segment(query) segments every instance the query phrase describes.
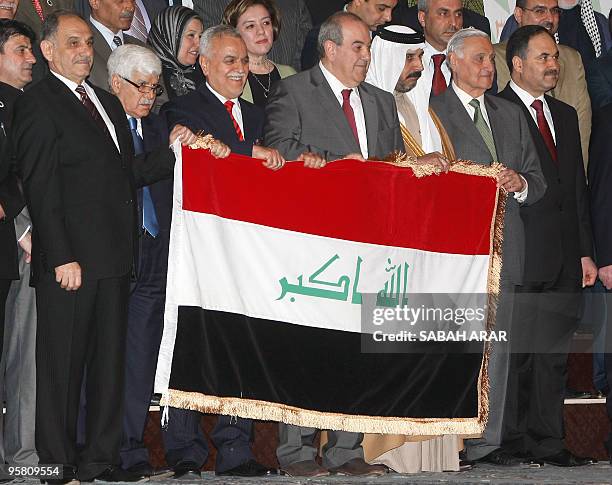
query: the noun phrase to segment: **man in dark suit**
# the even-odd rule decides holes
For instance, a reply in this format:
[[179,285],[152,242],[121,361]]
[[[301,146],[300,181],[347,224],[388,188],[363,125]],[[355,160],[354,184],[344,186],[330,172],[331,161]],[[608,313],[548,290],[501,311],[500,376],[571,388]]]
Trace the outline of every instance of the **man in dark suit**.
[[[263,137],[263,110],[240,98],[248,75],[248,56],[244,42],[237,31],[231,26],[222,25],[208,28],[201,37],[199,63],[208,81],[195,91],[175,99],[164,105],[160,114],[166,117],[169,128],[181,123],[195,132],[203,131],[229,146],[232,152],[263,159],[266,167],[273,169],[281,169],[285,161],[277,150],[264,147],[259,144]],[[200,425],[201,413],[184,409],[170,408],[168,425],[163,434],[168,464],[173,467],[177,478],[197,478],[208,456],[208,447]],[[217,448],[215,471],[217,475],[259,476],[276,473],[257,462],[250,448],[252,437],[252,420],[221,415],[210,437]]]
[[[431,99],[430,106],[439,117],[453,144],[457,158],[488,165],[497,160],[507,166],[498,174],[498,185],[508,192],[504,222],[503,267],[500,279],[500,297],[496,315],[496,330],[510,331],[511,327],[515,286],[522,284],[524,261],[524,229],[519,210],[521,206],[533,204],[541,198],[546,187],[535,147],[524,115],[519,107],[509,101],[483,94],[491,87],[495,68],[493,47],[487,34],[474,29],[463,29],[456,33],[448,43],[448,60],[452,73],[452,84],[444,93]],[[488,369],[490,382],[488,422],[482,438],[466,441],[467,459],[480,460],[502,465],[509,465],[517,462],[514,458],[501,450],[503,417],[509,367],[509,349],[501,341],[492,347]]]
[[509,39],[506,51],[507,63],[511,73],[511,80],[499,96],[520,106],[525,116],[536,147],[547,186],[545,194],[537,203],[520,208],[525,230],[525,265],[523,283],[517,289],[517,306],[511,339],[512,352],[503,447],[505,451],[521,456],[528,456],[554,465],[571,466],[586,464],[589,460],[575,456],[564,446],[563,411],[568,350],[579,319],[582,286],[593,286],[598,271],[592,259],[592,239],[585,178],[583,168],[577,114],[572,107],[545,94],[556,85],[559,74],[558,49],[554,38],[543,26],[520,27]]
[[[5,318],[5,323],[0,333],[4,330],[4,346],[0,337],[0,347],[3,351],[0,370],[0,402],[5,400],[6,412],[5,420],[0,420],[0,461],[12,464],[34,465],[38,463],[34,440],[35,402],[35,347],[36,323],[34,289],[29,288],[31,247],[31,225],[28,212],[25,208],[14,217],[14,228],[9,218],[0,227],[0,243],[3,260],[2,271],[14,271],[15,254],[18,256],[18,280],[11,283],[5,310],[4,301],[0,295],[0,325]],[[35,34],[27,25],[17,21],[2,19],[0,23],[0,122],[3,127],[0,136],[10,135],[13,107],[22,90],[32,79],[32,68],[35,61],[32,49]],[[0,206],[8,207],[7,212],[11,213],[24,204],[21,192],[17,189],[16,178],[11,174],[11,183],[0,189]],[[8,163],[15,164],[11,153],[4,153],[1,158]]]
[[[393,8],[397,5],[397,0],[352,0],[347,2],[342,11],[353,13],[366,23],[370,31],[372,36],[379,27],[390,21]],[[301,57],[301,67],[303,71],[311,68],[319,62],[319,53],[317,49],[319,32],[322,24],[318,24],[309,31],[304,42]]]
[[[304,158],[305,164],[316,167],[341,158],[365,159],[369,158],[382,159],[392,152],[404,150],[395,101],[392,94],[364,82],[370,61],[370,32],[367,24],[357,16],[348,12],[338,12],[324,22],[320,29],[318,50],[321,54],[320,63],[311,69],[280,81],[274,87],[266,107],[266,121],[264,139],[266,144],[278,148],[285,157],[292,160]],[[362,434],[336,431],[328,431],[329,441],[323,448],[322,467],[315,462],[317,450],[314,445],[317,429],[281,424],[279,430],[278,460],[285,473],[294,476],[322,476],[334,473],[349,475],[383,475],[386,469],[380,465],[369,465],[363,460]],[[311,152],[307,159],[303,152]]]
[[[47,16],[40,48],[49,64],[51,74],[21,96],[16,104],[12,136],[18,165],[34,227],[32,259],[34,284],[37,292],[37,386],[36,439],[41,464],[63,464],[63,482],[79,479],[134,480],[134,476],[121,475],[119,467],[128,297],[130,276],[137,251],[137,228],[136,187],[171,176],[174,160],[172,152],[166,147],[152,153],[135,157],[127,119],[119,101],[108,93],[85,83],[93,62],[93,34],[85,21],[72,12],[59,11]],[[87,435],[83,450],[76,447],[76,426],[82,380],[86,371]]]
[[135,8],[135,0],[122,0],[118,2],[111,0],[90,0],[91,13],[89,19],[90,25],[93,33],[94,63],[87,81],[109,92],[107,64],[108,59],[112,51],[121,45],[128,44],[145,45],[141,41],[122,32],[129,29],[133,19]]
[[[149,453],[143,442],[144,434],[152,392],[158,353],[162,335],[170,226],[172,214],[173,179],[166,179],[138,190],[139,238],[139,258],[136,264],[136,280],[132,286],[129,300],[126,351],[124,412],[121,457],[122,468],[140,476],[156,475],[157,479],[164,470],[155,471],[150,464]],[[168,138],[167,128],[162,118],[151,112],[156,97],[160,90],[161,61],[151,50],[144,47],[127,44],[118,48],[110,55],[108,63],[111,90],[116,95],[128,117],[136,155],[146,152],[151,152],[167,144]],[[229,148],[217,145],[212,153],[217,155],[219,150],[229,153]],[[184,131],[183,127],[177,124],[173,131]]]
[[[418,18],[418,10],[424,11],[428,8],[427,5],[431,0],[423,0],[417,5],[409,6],[408,0],[400,0],[392,13],[392,23],[407,26],[418,32],[423,32],[423,28]],[[462,9],[463,23],[463,28],[472,27],[491,35],[489,20],[484,16],[465,7]]]
[[591,100],[592,111],[594,112],[604,106],[612,103],[612,47],[608,52],[603,55],[586,66],[585,65],[587,84],[589,93]]

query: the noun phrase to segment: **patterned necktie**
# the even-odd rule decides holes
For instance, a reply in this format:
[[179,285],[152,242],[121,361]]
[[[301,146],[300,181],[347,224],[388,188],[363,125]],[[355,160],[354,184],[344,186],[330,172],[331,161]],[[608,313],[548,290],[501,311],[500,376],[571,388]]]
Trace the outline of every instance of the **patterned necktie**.
[[343,101],[342,108],[345,115],[356,140],[358,145],[360,145],[360,143],[356,123],[353,107],[350,104],[350,96],[353,89],[344,89],[342,91]]
[[444,92],[447,88],[447,83],[441,68],[442,64],[446,58],[446,54],[436,54],[431,56],[434,63],[434,70],[432,82],[432,90],[431,92],[434,97]]
[[116,47],[120,47],[123,43],[120,37],[118,36],[114,36],[113,39],[113,43],[114,43]]
[[97,125],[101,128],[103,132],[110,136],[110,134],[107,126],[95,105],[94,104],[89,97],[83,85],[79,85],[74,89],[80,96],[82,104],[87,110],[94,120]]
[[536,112],[536,116],[538,128],[552,158],[555,163],[558,163],[558,156],[557,151],[551,131],[548,123],[545,117],[543,107],[543,103],[541,100],[535,99],[531,105],[531,106]]
[[32,3],[37,14],[42,22],[45,20],[43,11],[42,6],[40,2],[40,0],[32,0]]
[[498,159],[497,155],[494,141],[492,133],[483,116],[481,111],[479,99],[472,99],[468,104],[473,107],[475,111],[473,120],[476,127],[480,134],[492,157],[493,161],[497,161]]
[[234,105],[234,101],[228,100],[224,103],[224,105],[230,117],[234,127],[237,136],[239,141],[244,141],[244,137],[241,129],[238,123],[234,117],[232,111]]
[[[159,225],[153,201],[151,196],[149,187],[142,187],[142,226],[151,236],[156,237],[159,233]],[[137,130],[137,119],[130,117],[128,119],[134,146],[135,156],[144,153],[144,145],[143,140]]]
[[146,43],[148,35],[143,15],[141,10],[137,3],[135,3],[135,7],[134,14],[131,26],[131,33],[137,38],[141,41]]

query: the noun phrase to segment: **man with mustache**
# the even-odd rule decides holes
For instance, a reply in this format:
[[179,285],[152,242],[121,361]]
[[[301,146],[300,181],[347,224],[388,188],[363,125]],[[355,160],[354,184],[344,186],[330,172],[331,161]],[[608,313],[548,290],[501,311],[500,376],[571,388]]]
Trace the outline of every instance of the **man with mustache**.
[[0,0],[0,19],[14,19],[19,4],[19,0]]
[[[507,167],[497,175],[497,184],[508,192],[504,219],[503,266],[500,277],[500,291],[496,317],[496,330],[510,331],[514,304],[515,287],[523,283],[524,241],[524,229],[520,214],[520,207],[537,202],[543,195],[546,185],[540,166],[536,150],[524,115],[519,107],[509,101],[484,94],[492,85],[495,68],[495,53],[488,35],[476,29],[461,29],[448,42],[448,61],[452,74],[451,86],[438,96],[434,96],[430,101],[430,105],[442,122],[454,146],[457,159],[468,160],[485,165],[495,162],[503,163]],[[488,369],[490,383],[488,421],[482,438],[466,440],[467,460],[478,460],[500,465],[510,465],[519,462],[514,457],[500,449],[502,442],[503,422],[509,366],[509,350],[504,342],[496,342],[491,351]]]
[[[414,89],[420,81],[423,69],[422,59],[424,52],[424,36],[408,27],[397,25],[390,25],[379,30],[372,43],[371,54],[371,61],[366,81],[373,85],[393,94],[395,98],[406,153],[415,157],[421,162],[438,164],[445,171],[448,167],[448,160],[454,159],[452,145],[444,129],[434,113],[428,108],[429,100],[415,96]],[[397,60],[406,58],[403,66]]]
[[[178,123],[185,125],[195,132],[202,130],[228,145],[233,152],[261,159],[263,166],[275,170],[282,168],[285,162],[278,150],[262,146],[264,114],[260,108],[240,98],[247,80],[249,62],[246,46],[237,30],[227,24],[208,28],[201,37],[199,62],[207,81],[189,94],[175,98],[163,106],[160,115],[166,118],[170,129]],[[198,479],[202,468],[208,457],[208,446],[200,425],[202,413],[184,409],[170,408],[168,425],[163,434],[166,451],[166,462],[175,469],[175,478]],[[261,476],[275,474],[276,470],[270,469],[257,462],[251,449],[253,420],[222,415],[210,435],[217,450],[215,469],[216,475],[239,476]]]
[[581,287],[594,285],[598,270],[593,261],[592,239],[585,178],[583,169],[577,115],[572,107],[545,94],[555,87],[559,76],[558,45],[545,27],[530,25],[518,29],[508,40],[505,59],[511,72],[511,80],[499,96],[520,106],[525,116],[536,147],[547,186],[544,196],[537,202],[520,208],[525,230],[525,258],[523,282],[517,289],[517,304],[511,342],[512,349],[503,448],[507,452],[520,457],[528,457],[558,466],[576,466],[591,463],[590,459],[576,457],[564,446],[563,413],[568,350],[580,316]]
[[108,78],[107,62],[111,52],[121,45],[128,44],[144,45],[141,41],[122,32],[129,29],[134,15],[135,5],[135,0],[89,0],[91,10],[89,21],[94,37],[94,61],[88,80],[93,84],[109,92]]
[[[9,176],[0,185],[0,348],[3,353],[0,370],[0,402],[6,401],[6,415],[0,422],[0,461],[11,464],[32,465],[38,462],[34,439],[35,397],[35,357],[34,352],[36,328],[34,290],[29,287],[29,262],[31,247],[30,221],[16,177],[13,172],[14,161],[8,148],[0,154],[4,166],[9,170]],[[32,51],[34,31],[19,21],[0,19],[0,142],[9,145],[13,105],[23,89],[32,79],[32,67],[35,61]]]
[[[572,48],[564,45],[558,45],[560,70],[558,82],[549,94],[553,97],[570,105],[577,111],[579,122],[583,161],[586,168],[588,162],[588,151],[591,128],[591,104],[587,87],[584,67],[579,53]],[[539,25],[546,28],[553,37],[558,31],[561,10],[558,5],[558,0],[517,0],[514,15],[520,27],[531,25]],[[506,41],[494,46],[497,59],[503,61],[496,63],[496,74],[497,80],[493,87],[495,92],[503,90],[510,80],[510,72],[507,65],[503,60],[506,56]]]
[[[343,11],[351,13],[357,16],[366,23],[370,31],[370,36],[373,36],[379,27],[391,21],[392,12],[397,4],[398,0],[351,0],[346,2]],[[318,39],[321,23],[311,29],[307,34],[302,51],[301,58],[301,64],[302,70],[310,69],[319,62]]]
[[[159,479],[163,470],[155,471],[151,465],[148,451],[143,442],[152,392],[158,353],[162,335],[170,225],[172,213],[173,180],[169,178],[138,190],[139,241],[139,258],[136,262],[136,281],[132,283],[128,311],[125,376],[125,395],[123,413],[123,436],[121,450],[121,467],[137,477],[146,477],[154,475]],[[168,143],[168,135],[165,120],[151,111],[161,89],[159,82],[161,71],[161,63],[158,57],[146,47],[126,44],[117,48],[108,58],[109,86],[119,100],[128,118],[136,155],[156,149]],[[211,149],[214,156],[227,156],[230,151],[226,145],[218,143]],[[180,125],[176,125],[172,131],[177,132],[186,130]]]
[[[18,167],[34,226],[32,255],[33,277],[38,309],[36,357],[37,369],[36,444],[41,464],[62,464],[63,477],[49,478],[51,482],[66,483],[78,480],[129,480],[133,477],[119,469],[121,437],[125,347],[130,276],[138,253],[137,239],[138,225],[136,186],[147,185],[172,175],[175,157],[167,145],[156,151],[136,156],[128,122],[120,102],[112,95],[85,82],[93,62],[93,35],[87,23],[73,12],[57,11],[46,18],[40,47],[49,64],[50,74],[19,97],[15,105],[12,138]],[[86,439],[83,448],[77,449],[76,432],[81,386],[86,372]],[[190,132],[180,131],[174,134],[186,144],[196,139]]]
[[[318,39],[319,63],[311,69],[279,81],[273,89],[266,108],[265,143],[278,149],[287,159],[304,160],[307,166],[321,167],[329,162],[343,158],[360,159],[383,159],[392,152],[404,150],[395,102],[391,94],[364,82],[370,62],[370,32],[366,23],[357,16],[348,12],[337,12],[322,24]],[[333,473],[347,475],[381,475],[385,473],[385,466],[365,464],[362,445],[363,434],[340,431],[328,431],[328,443],[322,449],[322,467],[316,462],[317,450],[314,444],[317,429],[280,424],[277,456],[282,469],[286,474],[294,476],[324,476]],[[304,159],[306,151],[315,152]]]

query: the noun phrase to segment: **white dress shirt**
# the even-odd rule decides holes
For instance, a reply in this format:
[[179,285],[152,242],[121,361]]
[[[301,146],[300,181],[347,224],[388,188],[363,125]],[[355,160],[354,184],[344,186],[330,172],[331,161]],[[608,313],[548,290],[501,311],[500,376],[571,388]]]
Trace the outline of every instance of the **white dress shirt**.
[[[491,126],[486,109],[486,105],[484,99],[484,93],[480,96],[476,98],[473,97],[461,89],[452,81],[452,87],[472,120],[474,120],[475,108],[468,104],[474,99],[477,99],[480,104],[480,109],[484,120],[491,131],[492,132]],[[524,202],[528,194],[528,185],[527,181],[520,173],[519,175],[525,184],[525,188],[520,192],[514,192],[514,198],[520,203]]]
[[213,89],[207,81],[206,86],[219,100],[223,105],[228,100],[234,102],[232,109],[232,114],[234,118],[238,124],[244,137],[245,133],[243,125],[243,120],[241,112],[240,104],[238,98],[230,99],[226,98]]
[[[424,97],[423,99],[429,100],[431,93],[434,71],[434,63],[432,56],[436,54],[442,54],[446,55],[446,51],[438,51],[432,46],[429,43],[425,42],[425,46],[423,50],[423,58],[422,56],[423,69],[421,76],[414,89],[418,89],[419,94]],[[450,83],[451,77],[451,72],[445,60],[440,67],[446,81],[447,87]]]
[[[118,151],[120,152],[120,150],[116,134],[115,128],[108,115],[104,109],[95,92],[85,81],[81,84],[83,85],[87,94],[99,112],[113,140]],[[81,103],[81,96],[76,90],[78,84],[51,70],[51,73],[64,83]]]
[[511,88],[526,106],[532,118],[537,126],[537,111],[530,105],[536,100],[541,100],[543,104],[543,109],[544,115],[549,127],[555,143],[556,145],[556,139],[554,123],[552,117],[549,107],[543,94],[536,98],[515,83],[511,79],[510,84]]
[[344,85],[330,72],[319,61],[319,66],[334,95],[342,108],[343,98],[342,91],[346,89],[351,89],[349,101],[354,113],[358,136],[361,154],[366,160],[368,156],[367,133],[366,128],[365,117],[362,104],[359,93],[358,88],[350,88]]
[[99,31],[106,41],[112,51],[114,51],[118,46],[114,43],[113,38],[116,36],[120,38],[123,45],[124,41],[123,31],[119,30],[117,33],[113,33],[110,29],[96,20],[91,16],[90,16],[89,20],[94,27]]

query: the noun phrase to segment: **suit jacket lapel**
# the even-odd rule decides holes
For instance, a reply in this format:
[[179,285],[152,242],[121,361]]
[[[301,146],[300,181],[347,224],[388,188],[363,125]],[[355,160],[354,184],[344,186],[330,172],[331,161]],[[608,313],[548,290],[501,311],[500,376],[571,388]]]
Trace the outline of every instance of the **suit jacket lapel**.
[[473,140],[478,145],[480,150],[486,153],[490,152],[472,120],[465,108],[452,88],[452,86],[439,96],[444,96],[444,101],[448,104],[450,109],[449,111],[454,114],[451,119],[454,125],[454,130],[463,134],[466,139]]
[[506,128],[498,116],[498,108],[493,99],[489,95],[485,95],[484,99],[491,130],[492,131],[495,148],[499,161],[503,161],[504,146],[505,138],[505,132]]
[[321,107],[326,112],[326,116],[321,119],[321,123],[325,122],[326,126],[334,126],[339,132],[343,141],[348,145],[351,152],[360,153],[360,148],[357,142],[339,103],[318,66],[311,70],[311,79],[314,85],[316,86],[313,93],[315,97],[313,104]]
[[368,154],[376,154],[378,126],[379,122],[378,117],[378,112],[375,98],[368,92],[366,87],[362,84],[359,89],[365,121],[367,138]]
[[106,63],[112,51],[110,47],[104,37],[94,25],[90,24],[89,25],[93,33],[93,37],[95,49],[95,53],[102,58]]
[[[129,152],[130,143],[124,136],[126,132],[120,128],[127,122],[127,118],[123,112],[118,115],[125,117],[125,119],[119,119],[117,113],[113,113],[113,108],[104,101],[104,96],[99,94],[101,90],[96,88],[93,88],[104,109],[114,127],[120,152],[119,154],[123,157]],[[111,137],[112,146],[117,150],[117,148]]]

